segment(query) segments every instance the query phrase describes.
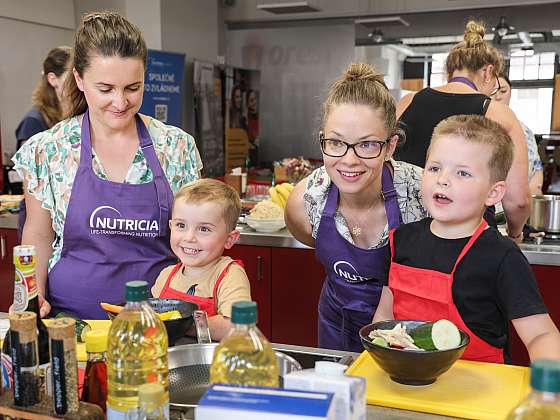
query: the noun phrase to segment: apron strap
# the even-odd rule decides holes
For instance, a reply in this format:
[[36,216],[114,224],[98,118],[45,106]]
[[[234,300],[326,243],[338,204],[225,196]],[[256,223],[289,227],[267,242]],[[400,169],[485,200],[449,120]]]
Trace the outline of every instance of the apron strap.
[[173,203],[173,197],[168,196],[170,193],[164,173],[155,153],[153,142],[145,125],[139,114],[136,114],[136,122],[137,130],[139,134],[140,146],[147,162],[148,166],[152,172],[154,180],[154,184],[158,198],[159,212],[159,220],[160,236],[167,236],[169,229],[168,223],[170,212],[169,203]]
[[89,117],[89,110],[86,110],[82,119],[81,130],[81,139],[80,162],[80,167],[87,169],[92,168],[92,154],[91,137]]
[[338,202],[339,192],[337,187],[331,179],[331,181],[328,194],[326,203],[323,210],[323,216],[333,217],[336,212],[338,206]]
[[229,269],[232,264],[237,264],[244,268],[243,262],[240,260],[231,260],[222,271],[219,276],[216,282],[213,290],[212,297],[214,300],[215,303],[216,301],[218,288]]
[[457,259],[454,266],[452,271],[450,274],[453,276],[460,262],[473,245],[474,243],[481,235],[488,226],[487,222],[483,219],[479,226],[462,250]]
[[182,263],[180,262],[174,266],[166,280],[166,281],[162,289],[162,293],[165,290],[170,289],[170,283],[172,279],[178,271],[182,266]]
[[395,257],[394,241],[394,237],[395,229],[391,229],[388,234],[389,238],[389,243],[391,255],[391,262],[393,262]]
[[398,203],[398,196],[393,182],[393,178],[389,166],[389,162],[384,163],[382,175],[382,191],[381,193],[384,200],[384,203],[389,229],[394,229],[402,224],[402,217]]

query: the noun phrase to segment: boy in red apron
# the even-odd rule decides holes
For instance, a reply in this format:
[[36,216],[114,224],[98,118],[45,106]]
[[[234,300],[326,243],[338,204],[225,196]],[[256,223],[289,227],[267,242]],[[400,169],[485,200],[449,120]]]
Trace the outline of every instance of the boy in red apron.
[[[180,299],[193,302],[207,313],[210,333],[213,340],[220,340],[230,329],[231,306],[235,301],[251,300],[249,281],[241,262],[222,255],[224,250],[232,247],[239,237],[239,232],[235,229],[240,212],[241,204],[237,192],[222,182],[211,179],[202,179],[190,183],[181,189],[175,197],[172,215],[170,222],[171,234],[170,244],[172,250],[180,260],[178,264],[167,267],[161,272],[152,289],[153,297]],[[194,329],[190,332],[195,335]]]
[[503,198],[506,187],[505,179],[513,160],[513,145],[508,135],[500,125],[481,116],[458,115],[444,120],[435,127],[422,180],[423,201],[431,217],[405,225],[390,232],[390,270],[374,320],[407,319],[434,321],[445,317],[470,335],[470,343],[463,355],[464,359],[498,363],[504,363],[504,354],[508,341],[508,325],[510,320],[527,348],[531,359],[544,358],[560,359],[560,334],[547,312],[528,262],[514,242],[504,237],[482,219],[485,208],[495,204]]

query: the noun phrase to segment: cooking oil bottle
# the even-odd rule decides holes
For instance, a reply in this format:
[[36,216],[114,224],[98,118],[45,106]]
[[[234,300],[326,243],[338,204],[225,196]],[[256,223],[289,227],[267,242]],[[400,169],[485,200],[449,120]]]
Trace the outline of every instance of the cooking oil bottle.
[[279,387],[279,372],[278,361],[270,343],[256,326],[257,316],[257,309],[256,302],[246,302],[237,302],[232,305],[232,327],[228,335],[222,339],[215,351],[210,371],[210,383],[218,383]]
[[531,391],[524,401],[511,412],[506,420],[545,420],[560,419],[560,362],[551,360],[537,360],[531,364]]
[[169,398],[168,383],[168,364],[167,360],[168,338],[165,326],[148,303],[149,291],[147,281],[132,281],[125,284],[125,297],[127,302],[124,308],[113,321],[109,333],[107,348],[108,393],[107,404],[107,419],[124,419],[137,412],[139,404],[138,389],[141,385],[154,382],[161,384],[164,388],[167,399]]

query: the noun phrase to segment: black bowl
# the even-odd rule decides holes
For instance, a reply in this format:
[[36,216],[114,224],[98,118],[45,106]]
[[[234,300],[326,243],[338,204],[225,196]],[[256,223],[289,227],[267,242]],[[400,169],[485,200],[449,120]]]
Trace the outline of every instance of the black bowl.
[[378,329],[391,329],[398,323],[404,324],[408,333],[418,326],[426,323],[425,321],[409,320],[389,320],[366,325],[360,329],[359,333],[363,346],[377,363],[390,377],[395,382],[408,385],[425,385],[433,383],[437,377],[448,370],[456,360],[461,357],[470,340],[469,335],[460,329],[461,343],[459,347],[447,350],[422,351],[408,350],[402,350],[373,344],[368,336],[372,331]]
[[[167,331],[168,336],[169,346],[173,346],[178,339],[184,337],[193,324],[194,320],[193,316],[193,312],[199,309],[198,305],[194,303],[177,299],[153,298],[147,300],[156,312],[161,313],[173,310],[178,310],[181,314],[183,318],[163,321]],[[108,316],[111,320],[115,318],[116,314],[107,311]],[[124,307],[124,303],[119,305]]]

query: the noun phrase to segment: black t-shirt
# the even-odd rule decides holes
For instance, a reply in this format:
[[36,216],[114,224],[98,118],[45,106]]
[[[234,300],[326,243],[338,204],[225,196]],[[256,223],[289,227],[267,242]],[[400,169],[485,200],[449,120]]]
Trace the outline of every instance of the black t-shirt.
[[439,122],[448,117],[461,114],[474,115],[484,115],[488,104],[490,100],[486,95],[474,93],[470,94],[459,94],[442,92],[429,88],[425,88],[414,95],[413,100],[401,116],[399,120],[399,125],[404,131],[406,135],[406,140],[403,145],[397,148],[395,155],[397,159],[414,164],[421,167],[425,166],[426,153],[435,127]]
[[[527,260],[515,243],[504,237],[494,228],[487,228],[475,242],[459,264],[456,271],[452,289],[453,300],[464,322],[473,333],[495,347],[506,348],[508,333],[508,321],[532,315],[547,313],[547,309],[542,299],[531,268]],[[402,225],[395,231],[395,262],[408,266],[450,273],[460,253],[470,238],[444,239],[436,236],[430,230],[431,217],[417,222]],[[386,256],[390,260],[390,247]],[[388,284],[387,277],[384,285]]]
[[49,128],[42,115],[39,110],[34,106],[24,117],[20,122],[15,132],[16,136],[17,144],[18,149],[19,149],[21,142],[28,140],[29,138],[38,133],[46,130]]

